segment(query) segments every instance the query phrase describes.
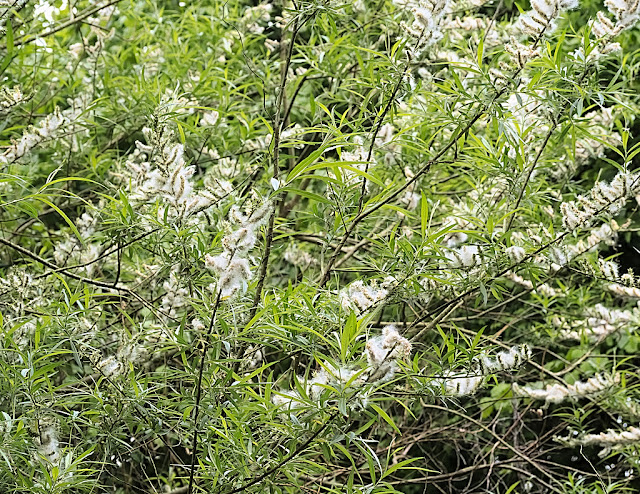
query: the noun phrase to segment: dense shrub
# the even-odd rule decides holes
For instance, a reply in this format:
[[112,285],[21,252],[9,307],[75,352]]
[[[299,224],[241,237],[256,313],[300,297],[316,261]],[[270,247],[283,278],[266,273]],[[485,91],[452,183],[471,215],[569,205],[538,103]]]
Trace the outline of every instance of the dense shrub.
[[25,493],[450,492],[614,492],[639,489],[640,411],[638,369],[640,283],[636,277],[640,194],[638,159],[639,1],[541,0],[518,4],[508,0],[323,0],[262,3],[197,0],[190,2],[18,0],[1,3],[0,182],[0,492]]

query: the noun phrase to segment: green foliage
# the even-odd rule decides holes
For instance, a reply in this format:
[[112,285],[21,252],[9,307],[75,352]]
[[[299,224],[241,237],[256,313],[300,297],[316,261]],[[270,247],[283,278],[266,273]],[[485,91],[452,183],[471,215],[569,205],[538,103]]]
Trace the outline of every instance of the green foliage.
[[[591,0],[568,12],[569,2],[473,2],[286,0],[281,2],[165,1],[74,2],[41,0],[0,5],[0,116],[0,493],[262,492],[389,493],[455,492],[540,493],[633,492],[637,490],[640,404],[637,351],[640,346],[636,247],[640,193],[637,80],[640,40],[633,3],[618,14]],[[525,16],[554,6],[551,24],[537,34]]]

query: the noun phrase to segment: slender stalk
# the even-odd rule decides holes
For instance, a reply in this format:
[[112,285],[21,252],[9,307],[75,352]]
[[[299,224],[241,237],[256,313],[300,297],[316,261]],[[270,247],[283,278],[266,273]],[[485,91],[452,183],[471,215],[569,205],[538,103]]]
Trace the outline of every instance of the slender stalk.
[[[368,151],[365,168],[365,173],[367,173],[369,168],[369,164],[372,157],[375,145],[375,141],[384,121],[394,102],[398,92],[410,66],[411,58],[410,54],[407,54],[407,60],[402,73],[398,80],[390,97],[382,113],[379,117],[374,131],[371,136],[370,140],[371,140]],[[358,212],[360,213],[363,207],[367,181],[366,177],[363,177],[361,190],[358,207]]]
[[202,385],[203,373],[205,365],[206,356],[208,352],[210,341],[210,337],[212,333],[217,311],[221,300],[221,289],[218,292],[214,306],[208,330],[202,343],[202,348],[199,369],[198,379],[196,387],[196,398],[194,414],[194,426],[192,438],[192,450],[190,468],[189,483],[187,493],[191,494],[193,490],[195,465],[197,458],[197,452],[199,433],[198,423],[202,393]]
[[[295,27],[292,33],[284,63],[282,66],[281,79],[276,104],[273,126],[273,141],[274,145],[272,159],[273,178],[277,180],[279,177],[279,158],[282,121],[282,110],[287,82],[287,77],[293,53],[296,38],[299,31],[304,23],[297,20]],[[280,208],[280,200],[273,210],[270,216],[266,231],[265,240],[265,246],[260,267],[260,271],[253,302],[249,314],[249,319],[252,319],[255,315],[262,296],[263,289],[267,273],[273,239],[273,233],[276,216]],[[282,36],[283,42],[285,33]]]

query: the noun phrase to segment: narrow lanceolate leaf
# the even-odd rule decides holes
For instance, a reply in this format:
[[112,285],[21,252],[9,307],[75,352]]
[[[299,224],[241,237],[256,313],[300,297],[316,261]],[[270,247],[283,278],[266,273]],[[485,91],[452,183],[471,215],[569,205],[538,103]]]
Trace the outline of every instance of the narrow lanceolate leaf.
[[422,239],[426,237],[427,226],[429,222],[429,212],[428,201],[423,191],[421,194],[421,199],[420,203],[421,207],[421,231]]
[[381,408],[377,405],[373,403],[369,404],[378,414],[386,422],[398,433],[400,433],[400,431],[391,417]]

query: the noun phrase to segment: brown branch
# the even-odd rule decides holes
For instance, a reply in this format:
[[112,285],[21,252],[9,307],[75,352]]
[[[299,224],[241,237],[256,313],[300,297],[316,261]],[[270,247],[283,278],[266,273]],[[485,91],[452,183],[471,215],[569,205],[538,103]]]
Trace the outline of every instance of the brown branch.
[[214,325],[216,314],[220,304],[222,291],[218,289],[218,292],[212,313],[208,330],[202,343],[202,348],[200,358],[198,379],[196,387],[196,396],[194,416],[194,427],[192,439],[192,450],[190,468],[189,482],[187,492],[191,494],[193,489],[195,466],[197,455],[197,450],[199,434],[198,422],[202,391],[202,386],[203,372],[210,342],[210,339]]
[[[281,80],[277,97],[273,128],[273,140],[274,144],[272,160],[273,178],[277,180],[279,176],[279,159],[281,132],[281,115],[287,81],[288,72],[291,62],[296,38],[298,33],[308,18],[301,22],[297,21],[290,40],[287,53],[281,74]],[[251,320],[255,315],[260,302],[268,268],[270,258],[275,218],[279,211],[283,198],[274,206],[267,226],[265,240],[265,246],[260,268],[260,272],[252,305],[248,315]],[[282,34],[283,40],[285,33]]]
[[66,271],[67,268],[61,269],[59,267],[24,248],[0,237],[0,243],[32,259],[56,272],[62,271],[69,277],[78,281],[99,287],[111,290],[115,289],[116,290],[125,292],[131,295],[134,295],[129,289],[116,286],[115,288],[112,283],[103,282],[101,281],[83,277]]

